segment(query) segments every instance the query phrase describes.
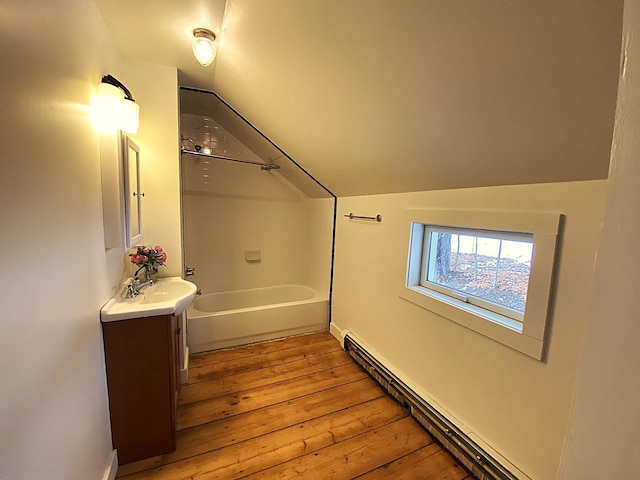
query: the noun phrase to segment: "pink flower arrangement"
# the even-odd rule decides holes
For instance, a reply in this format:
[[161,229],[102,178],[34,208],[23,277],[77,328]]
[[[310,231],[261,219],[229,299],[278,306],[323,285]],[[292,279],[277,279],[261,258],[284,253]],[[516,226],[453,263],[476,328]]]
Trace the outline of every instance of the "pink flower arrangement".
[[157,273],[159,267],[164,266],[168,255],[163,250],[161,246],[158,245],[153,248],[149,246],[138,246],[136,253],[130,254],[130,260],[132,264],[139,266],[139,267],[134,276],[137,277],[139,272],[143,269],[146,276]]

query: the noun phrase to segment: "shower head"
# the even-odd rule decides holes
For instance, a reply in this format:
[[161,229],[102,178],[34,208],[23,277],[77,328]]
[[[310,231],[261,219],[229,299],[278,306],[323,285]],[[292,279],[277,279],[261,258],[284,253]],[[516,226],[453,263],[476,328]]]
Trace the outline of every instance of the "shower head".
[[181,142],[187,141],[190,142],[193,146],[196,152],[199,152],[202,148],[202,146],[195,143],[195,141],[190,138],[182,136],[181,137]]

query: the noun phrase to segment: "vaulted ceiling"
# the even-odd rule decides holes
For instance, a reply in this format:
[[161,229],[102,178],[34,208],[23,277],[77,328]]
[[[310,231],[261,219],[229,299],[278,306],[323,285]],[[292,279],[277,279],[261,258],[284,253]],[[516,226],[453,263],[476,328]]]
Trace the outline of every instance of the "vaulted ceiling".
[[[482,2],[423,0],[169,0],[96,0],[123,56],[178,67],[180,84],[215,91],[338,196],[514,184],[600,179],[607,177],[614,119],[621,46],[622,0],[540,0],[533,2],[486,0]],[[198,66],[190,51],[191,30],[203,25],[218,34],[218,57],[211,67]]]

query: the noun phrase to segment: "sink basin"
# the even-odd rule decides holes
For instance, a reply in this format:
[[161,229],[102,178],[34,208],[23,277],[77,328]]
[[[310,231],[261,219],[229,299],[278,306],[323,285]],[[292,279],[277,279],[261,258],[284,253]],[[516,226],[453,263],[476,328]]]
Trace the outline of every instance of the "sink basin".
[[144,287],[136,298],[125,298],[124,294],[119,294],[113,297],[102,307],[100,315],[103,322],[170,314],[179,315],[188,307],[195,297],[197,289],[196,285],[179,277],[159,278],[153,286]]

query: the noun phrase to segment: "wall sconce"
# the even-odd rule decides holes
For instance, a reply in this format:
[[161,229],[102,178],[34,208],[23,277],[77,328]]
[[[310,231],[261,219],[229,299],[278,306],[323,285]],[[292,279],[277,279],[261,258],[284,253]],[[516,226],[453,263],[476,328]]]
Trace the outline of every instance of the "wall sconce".
[[210,30],[203,28],[197,28],[193,30],[193,37],[192,48],[195,57],[200,64],[205,67],[212,63],[216,54],[216,46],[214,42],[216,38],[215,34]]
[[116,133],[119,128],[124,132],[133,134],[137,133],[139,124],[139,107],[135,102],[129,90],[119,81],[111,75],[104,75],[98,89],[98,93],[93,99],[91,113],[92,122],[98,131],[104,133]]

